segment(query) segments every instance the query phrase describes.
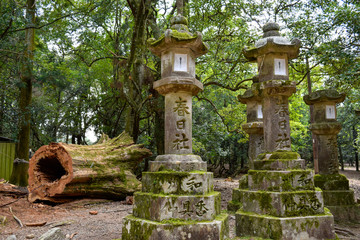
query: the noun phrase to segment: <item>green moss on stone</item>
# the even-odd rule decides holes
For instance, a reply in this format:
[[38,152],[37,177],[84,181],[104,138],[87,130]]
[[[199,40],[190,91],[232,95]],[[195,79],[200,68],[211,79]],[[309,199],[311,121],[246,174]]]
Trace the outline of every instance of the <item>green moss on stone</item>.
[[257,192],[261,194],[257,195],[261,198],[259,199],[258,199],[260,207],[262,211],[266,211],[267,212],[273,208],[272,205],[272,200],[271,196],[269,192],[261,191]]
[[[318,209],[322,210],[321,209],[322,205],[318,198],[317,199],[316,192],[314,191],[298,191],[294,192],[288,192],[285,194],[281,194],[281,200],[285,207],[285,215],[290,217],[293,216],[300,216],[315,215],[319,213]],[[296,201],[297,197],[298,198],[300,199]]]
[[[173,171],[159,171],[157,172],[143,172],[143,190],[147,192],[152,192],[158,194],[167,194],[164,191],[164,184],[170,185],[173,189],[171,190],[173,194],[189,194],[189,192],[182,189],[182,185],[184,180],[189,177],[197,175],[197,176],[202,175],[202,179],[207,179],[207,182],[196,182],[200,184],[205,184],[207,187],[206,192],[213,192],[213,185],[209,182],[212,178],[212,173],[207,172],[203,171],[181,172]],[[197,191],[194,187],[192,194],[193,194]]]
[[242,205],[242,203],[238,201],[234,200],[232,200],[228,202],[227,209],[229,212],[234,213],[238,210],[241,209]]
[[300,159],[300,155],[298,153],[290,151],[279,151],[281,150],[273,152],[267,153],[263,153],[258,155],[257,159],[259,160],[263,160],[280,159],[288,159],[293,160]]
[[339,206],[354,205],[356,204],[353,190],[323,190],[323,192],[324,204],[327,206]]
[[[151,213],[156,213],[160,207],[159,203],[161,198],[165,199],[171,205],[169,206],[174,206],[179,197],[188,197],[189,195],[162,194],[158,194],[141,192],[136,192],[134,195],[136,204],[133,210],[135,216],[147,219],[151,219]],[[192,195],[192,198],[189,198],[190,201],[194,201],[199,198],[204,199],[208,198],[213,197],[214,208],[215,212],[211,216],[215,216],[221,212],[221,194],[218,192],[212,192],[202,195]]]
[[242,189],[247,189],[248,187],[248,174],[246,174],[242,176],[239,180],[239,188]]
[[314,177],[315,180],[320,181],[327,181],[332,180],[343,181],[347,180],[346,176],[342,174],[331,174],[327,175],[321,174],[316,174]]
[[323,174],[324,175],[318,174],[317,173],[314,177],[314,182],[315,186],[320,188],[323,190],[349,190],[349,182],[345,175],[339,174],[331,174],[327,175]]
[[[175,40],[182,41],[192,40],[197,38],[197,35],[194,36],[190,33],[185,31],[183,32],[178,31],[174,29],[171,29],[171,37],[175,39]],[[158,40],[150,39],[146,42],[151,46],[155,46],[159,44],[164,40],[165,36],[163,33]]]
[[319,220],[315,218],[310,218],[312,219],[306,219],[306,221],[302,223],[301,224],[301,229],[302,231],[306,231],[307,229],[318,228],[320,224],[319,225]]
[[[122,240],[149,240],[153,232],[156,228],[156,224],[144,224],[140,221],[136,221],[138,219],[133,216],[127,216],[123,224],[122,235]],[[131,221],[130,224],[130,229],[127,228],[129,223],[129,221]],[[134,222],[130,220],[135,220]],[[142,220],[145,221],[146,223],[146,220]]]
[[[254,170],[249,170],[248,174],[250,175],[255,187],[263,187],[267,186],[266,190],[271,191],[288,191],[309,190],[313,190],[314,186],[312,181],[310,177],[313,170],[306,170],[292,169],[294,170],[280,171]],[[270,184],[275,183],[277,184]]]

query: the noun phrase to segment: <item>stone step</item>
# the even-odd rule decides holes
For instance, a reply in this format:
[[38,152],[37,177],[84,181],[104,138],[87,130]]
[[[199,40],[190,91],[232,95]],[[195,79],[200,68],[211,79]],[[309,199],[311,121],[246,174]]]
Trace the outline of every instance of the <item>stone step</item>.
[[160,221],[173,219],[203,221],[212,221],[216,215],[220,214],[221,208],[221,197],[219,192],[214,192],[204,195],[168,195],[148,193],[140,192],[136,192],[134,195],[135,205],[133,211],[133,216],[155,221]]
[[241,202],[243,201],[243,195],[246,189],[244,189],[234,188],[233,190],[232,197],[232,201]]
[[339,223],[350,222],[360,222],[360,206],[359,204],[356,204],[352,205],[332,206],[325,206],[330,210],[334,217],[334,221]]
[[318,215],[295,217],[288,217],[282,218],[265,215],[262,215],[246,212],[240,210],[235,214],[236,222],[236,235],[240,237],[252,237],[256,236],[269,239],[336,239],[336,237],[333,226],[334,225],[333,216],[328,212]]
[[308,190],[304,191],[282,192],[273,192],[257,191],[243,190],[239,189],[237,192],[239,198],[238,202],[242,202],[243,206],[242,210],[246,212],[253,212],[259,214],[264,214],[279,217],[305,216],[310,215],[322,214],[324,211],[324,206],[323,202],[322,191],[310,191]]
[[167,154],[163,155],[158,155],[155,160],[156,161],[150,161],[149,164],[149,170],[150,172],[154,172],[168,170],[185,172],[196,171],[207,171],[207,163],[203,161],[202,161],[201,157],[193,154]]
[[151,192],[155,194],[176,194],[181,195],[188,194],[197,195],[202,194],[206,194],[213,191],[213,173],[207,172],[183,172],[163,171],[158,172],[142,172],[142,192]]
[[187,221],[164,221],[160,222],[152,221],[132,216],[128,216],[123,219],[122,240],[151,240],[155,239],[172,240],[186,239],[189,240],[198,240],[202,239],[211,240],[223,240],[228,239],[229,234],[228,221],[228,214],[219,214],[214,220],[205,222]]
[[320,188],[323,190],[349,190],[349,181],[346,177],[345,175],[339,174],[334,174],[326,175],[316,174],[314,177],[314,182],[315,186]]
[[228,212],[234,213],[240,209],[241,209],[242,205],[242,203],[237,201],[231,200],[228,202],[227,209]]
[[312,170],[297,170],[277,171],[255,170],[248,170],[248,184],[249,190],[279,191],[281,192],[286,191],[312,190],[315,190],[313,179],[314,174]]
[[279,170],[298,169],[305,169],[305,160],[303,159],[295,159],[291,160],[287,159],[266,159],[262,160],[255,160],[253,164],[254,164],[254,169],[257,170]]
[[354,205],[356,204],[354,192],[351,188],[350,190],[323,190],[323,194],[324,204],[326,206],[337,206],[350,205]]

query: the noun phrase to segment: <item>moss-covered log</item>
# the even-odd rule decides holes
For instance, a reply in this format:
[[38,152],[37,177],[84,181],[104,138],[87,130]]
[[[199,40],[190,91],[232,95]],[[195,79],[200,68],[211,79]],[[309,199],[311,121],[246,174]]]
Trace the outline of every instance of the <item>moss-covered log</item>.
[[43,200],[55,202],[62,202],[68,198],[79,197],[93,197],[117,199],[121,199],[134,192],[140,190],[141,184],[136,178],[132,171],[142,159],[151,155],[151,152],[142,146],[134,143],[131,137],[124,133],[113,139],[106,137],[102,137],[96,145],[79,145],[60,143],[51,143],[40,148],[35,153],[29,163],[29,201]]

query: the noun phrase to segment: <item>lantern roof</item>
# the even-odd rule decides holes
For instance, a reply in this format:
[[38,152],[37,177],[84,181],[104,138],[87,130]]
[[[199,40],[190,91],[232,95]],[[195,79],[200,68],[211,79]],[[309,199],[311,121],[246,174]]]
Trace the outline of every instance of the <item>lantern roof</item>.
[[264,55],[270,53],[285,53],[288,55],[288,59],[293,59],[297,57],[299,53],[299,49],[302,42],[298,39],[294,39],[290,41],[286,38],[281,36],[279,32],[280,28],[277,23],[268,23],[264,25],[263,30],[264,33],[262,38],[255,42],[255,47],[250,49],[244,48],[243,52],[246,58],[250,61],[256,61],[258,56]]
[[177,15],[171,19],[171,28],[166,30],[158,40],[151,38],[147,40],[148,45],[151,52],[160,57],[161,57],[162,53],[171,49],[176,48],[187,48],[191,50],[192,54],[195,58],[205,54],[209,48],[207,44],[202,41],[202,35],[199,31],[194,33],[189,32],[187,19],[181,15]]
[[340,93],[335,90],[331,89],[326,89],[328,90],[320,90],[310,93],[309,95],[305,95],[303,98],[306,104],[308,105],[312,105],[316,103],[325,102],[330,102],[339,103],[344,101],[346,94],[344,93]]
[[242,95],[238,95],[238,99],[241,103],[246,104],[251,101],[261,102],[261,98],[258,91],[255,90],[255,91],[251,89],[247,89]]

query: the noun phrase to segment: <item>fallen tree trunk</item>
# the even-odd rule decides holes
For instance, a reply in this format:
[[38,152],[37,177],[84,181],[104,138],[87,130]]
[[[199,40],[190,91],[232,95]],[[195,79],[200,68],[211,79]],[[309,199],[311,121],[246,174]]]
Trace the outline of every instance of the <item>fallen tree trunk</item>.
[[151,152],[140,145],[134,144],[131,137],[124,133],[113,139],[110,139],[106,136],[102,137],[96,145],[79,145],[60,143],[51,143],[40,148],[36,151],[29,163],[29,201],[33,202],[37,200],[56,202],[65,202],[68,198],[81,197],[94,197],[116,199],[123,199],[127,196],[141,189],[141,183],[136,178],[132,171],[145,157],[151,156]]

